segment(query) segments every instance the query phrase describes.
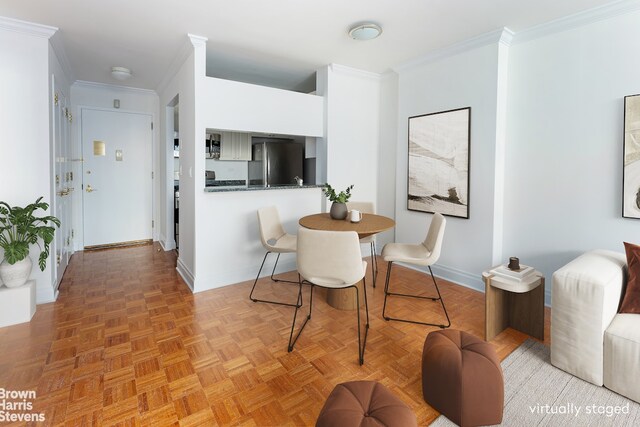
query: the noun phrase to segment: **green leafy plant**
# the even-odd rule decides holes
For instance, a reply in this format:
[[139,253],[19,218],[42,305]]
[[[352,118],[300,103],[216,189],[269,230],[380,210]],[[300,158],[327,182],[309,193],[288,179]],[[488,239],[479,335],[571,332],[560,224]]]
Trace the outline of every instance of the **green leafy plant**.
[[347,203],[351,196],[351,191],[355,185],[350,185],[346,190],[341,192],[337,194],[330,184],[325,183],[322,188],[323,193],[331,202],[342,203]]
[[[36,244],[40,247],[39,264],[40,269],[44,271],[49,254],[49,247],[54,238],[55,229],[53,224],[60,228],[60,220],[54,216],[35,217],[33,213],[41,208],[44,212],[50,207],[47,203],[41,202],[42,196],[36,202],[23,207],[16,206],[12,207],[0,200],[0,246],[4,251],[4,256],[8,263],[12,265],[26,258],[29,254],[30,245]],[[41,238],[43,245],[39,244]]]

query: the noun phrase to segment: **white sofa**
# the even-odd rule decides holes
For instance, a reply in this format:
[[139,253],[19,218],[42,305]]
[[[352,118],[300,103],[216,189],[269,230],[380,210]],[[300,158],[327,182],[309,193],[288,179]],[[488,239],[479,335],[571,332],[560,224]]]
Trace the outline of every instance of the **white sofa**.
[[566,265],[553,274],[551,336],[551,363],[555,366],[593,384],[606,387],[639,403],[640,400],[640,314],[617,314],[627,274],[625,254],[602,250],[597,250],[583,254]]

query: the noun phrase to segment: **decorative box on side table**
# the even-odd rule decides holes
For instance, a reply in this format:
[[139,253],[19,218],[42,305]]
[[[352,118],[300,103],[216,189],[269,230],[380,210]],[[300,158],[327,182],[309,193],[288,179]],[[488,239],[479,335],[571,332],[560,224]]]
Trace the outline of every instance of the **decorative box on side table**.
[[544,277],[540,272],[536,271],[522,280],[511,279],[493,274],[489,271],[485,271],[482,275],[485,286],[485,340],[489,341],[508,327],[518,330],[540,340],[544,340],[544,295],[545,281]]

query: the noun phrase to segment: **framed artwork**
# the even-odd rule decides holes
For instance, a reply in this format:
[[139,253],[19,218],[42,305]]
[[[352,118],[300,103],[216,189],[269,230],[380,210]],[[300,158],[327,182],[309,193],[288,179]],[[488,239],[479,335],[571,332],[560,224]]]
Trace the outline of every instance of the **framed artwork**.
[[471,107],[457,109],[411,117],[408,124],[408,195],[407,206],[409,210],[433,213],[438,212],[444,215],[469,219],[469,180],[470,158],[470,129]]
[[640,219],[640,94],[636,95],[632,95],[624,97],[624,132],[623,151],[624,155],[623,162],[623,196],[622,217]]

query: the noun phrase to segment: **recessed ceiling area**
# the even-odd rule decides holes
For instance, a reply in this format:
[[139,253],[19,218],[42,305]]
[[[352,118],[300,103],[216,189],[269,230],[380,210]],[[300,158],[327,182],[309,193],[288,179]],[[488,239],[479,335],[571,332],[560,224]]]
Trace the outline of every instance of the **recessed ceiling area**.
[[[515,32],[562,17],[609,3],[611,0],[483,0],[405,0],[400,4],[384,0],[326,0],[322,2],[240,0],[236,1],[196,0],[181,2],[170,0],[114,0],[109,2],[96,0],[67,0],[63,4],[47,0],[0,0],[0,15],[57,27],[76,79],[156,90],[186,40],[188,33],[207,37],[207,74],[216,77],[305,92],[315,88],[315,70],[332,62],[372,72],[383,72],[394,66],[442,48],[506,26]],[[358,42],[349,37],[348,30],[358,22],[376,22],[385,30],[377,39]],[[133,76],[124,82],[113,79],[110,73],[114,64],[129,68]]]

